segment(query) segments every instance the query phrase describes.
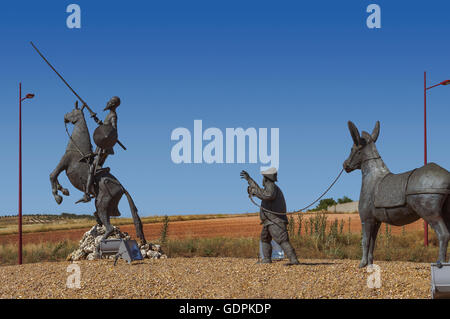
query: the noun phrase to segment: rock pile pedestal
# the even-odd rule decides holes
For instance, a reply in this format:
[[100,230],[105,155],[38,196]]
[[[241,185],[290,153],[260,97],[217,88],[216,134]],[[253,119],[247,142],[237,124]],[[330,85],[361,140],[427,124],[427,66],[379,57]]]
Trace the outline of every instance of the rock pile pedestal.
[[[89,260],[93,260],[98,258],[97,249],[103,236],[106,232],[106,228],[97,224],[84,234],[81,240],[78,248],[67,257],[67,261]],[[139,244],[140,251],[143,257],[152,259],[167,258],[167,257],[163,252],[160,245],[148,243],[143,245]],[[121,232],[119,228],[113,225],[114,230],[112,234],[107,239],[122,239],[127,240],[132,239],[127,232]],[[109,256],[109,258],[114,258],[114,256]]]

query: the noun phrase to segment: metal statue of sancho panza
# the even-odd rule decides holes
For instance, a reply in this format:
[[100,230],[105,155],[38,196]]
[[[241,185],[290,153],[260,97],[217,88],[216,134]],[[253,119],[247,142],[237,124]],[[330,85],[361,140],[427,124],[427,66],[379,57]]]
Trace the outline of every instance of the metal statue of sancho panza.
[[360,134],[356,126],[349,121],[348,126],[353,142],[350,157],[342,164],[347,173],[360,168],[362,172],[362,183],[359,204],[359,213],[361,221],[363,234],[362,243],[363,252],[360,267],[364,267],[369,264],[373,264],[373,252],[378,231],[382,222],[397,226],[402,226],[423,218],[436,232],[439,242],[439,250],[438,265],[445,261],[448,243],[450,236],[449,230],[450,224],[450,173],[445,169],[434,163],[429,164],[402,174],[395,174],[391,173],[379,155],[375,143],[378,138],[380,130],[380,123],[376,122],[375,128],[371,134],[364,131]]
[[[71,123],[74,127],[64,154],[55,169],[50,175],[50,180],[52,188],[52,193],[57,203],[61,204],[63,198],[58,194],[59,190],[64,196],[69,196],[69,191],[61,186],[58,180],[59,174],[64,171],[73,186],[84,193],[83,198],[77,202],[87,202],[94,198],[96,210],[95,214],[98,224],[106,226],[106,231],[102,238],[103,240],[108,238],[114,230],[110,222],[110,216],[120,216],[118,204],[124,193],[128,201],[135,226],[137,236],[142,244],[146,243],[141,221],[138,215],[138,211],[131,196],[118,180],[110,173],[110,169],[102,167],[108,155],[114,154],[113,148],[116,143],[126,149],[118,139],[117,126],[117,116],[116,109],[120,104],[120,98],[115,96],[109,100],[104,110],[109,112],[104,121],[99,120],[93,111],[54,68],[35,46],[31,43],[38,53],[63,81],[67,86],[83,104],[80,109],[76,100],[74,109],[63,117],[68,135],[67,124]],[[92,149],[91,139],[83,111],[86,107],[91,116],[99,126],[94,131],[94,141],[97,147],[94,153]]]
[[277,170],[274,168],[270,168],[260,173],[263,175],[263,188],[260,187],[249,175],[245,170],[240,173],[241,178],[246,180],[248,183],[247,191],[249,195],[258,197],[261,201],[260,219],[263,226],[261,233],[261,241],[263,256],[261,263],[271,263],[272,249],[271,241],[272,239],[279,244],[289,259],[289,262],[285,265],[298,265],[299,263],[295,251],[290,242],[287,227],[288,221],[286,213],[286,204],[284,196],[280,188],[275,184],[277,181]]

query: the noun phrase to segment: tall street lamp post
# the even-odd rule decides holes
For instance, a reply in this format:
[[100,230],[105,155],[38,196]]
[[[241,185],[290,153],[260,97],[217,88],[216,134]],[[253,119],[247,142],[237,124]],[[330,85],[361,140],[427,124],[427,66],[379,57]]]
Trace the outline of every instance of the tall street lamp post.
[[[424,72],[424,165],[428,164],[427,163],[427,116],[426,118],[427,112],[427,108],[426,110],[427,102],[427,91],[432,88],[442,85],[448,85],[450,84],[450,80],[446,80],[432,86],[428,87],[427,86],[426,76],[426,72]],[[424,245],[428,247],[428,224],[425,220],[424,223]]]
[[19,229],[19,242],[18,263],[22,265],[22,103],[24,100],[33,98],[34,94],[29,93],[24,97],[22,99],[22,94],[21,83],[19,83],[19,192],[18,209],[19,219],[18,223]]

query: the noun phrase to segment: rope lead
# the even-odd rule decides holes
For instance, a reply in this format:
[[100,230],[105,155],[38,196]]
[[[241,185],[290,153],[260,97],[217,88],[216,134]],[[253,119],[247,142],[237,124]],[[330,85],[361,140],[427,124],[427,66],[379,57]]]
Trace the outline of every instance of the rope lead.
[[296,211],[288,213],[284,213],[274,212],[263,207],[256,203],[253,198],[252,195],[249,194],[250,201],[256,206],[265,211],[276,215],[283,215],[300,213],[313,205],[321,199],[324,195],[328,193],[328,192],[335,184],[341,176],[344,170],[344,168],[342,168],[340,172],[333,182],[331,184],[317,199],[307,206]]

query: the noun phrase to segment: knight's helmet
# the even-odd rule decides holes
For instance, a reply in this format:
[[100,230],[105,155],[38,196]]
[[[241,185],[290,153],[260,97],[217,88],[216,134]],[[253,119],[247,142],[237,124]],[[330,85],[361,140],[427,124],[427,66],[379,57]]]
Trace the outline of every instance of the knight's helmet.
[[109,110],[113,108],[117,108],[120,104],[121,102],[119,97],[118,96],[114,96],[108,101],[106,107],[105,106],[104,111]]
[[265,177],[274,182],[278,181],[277,180],[277,169],[273,167],[270,168],[264,171],[261,171],[261,174]]

